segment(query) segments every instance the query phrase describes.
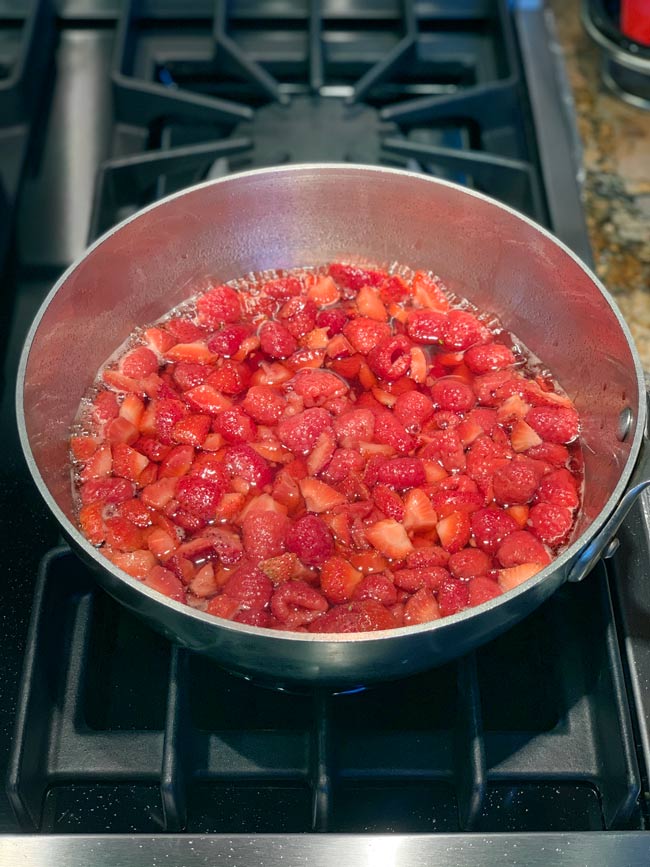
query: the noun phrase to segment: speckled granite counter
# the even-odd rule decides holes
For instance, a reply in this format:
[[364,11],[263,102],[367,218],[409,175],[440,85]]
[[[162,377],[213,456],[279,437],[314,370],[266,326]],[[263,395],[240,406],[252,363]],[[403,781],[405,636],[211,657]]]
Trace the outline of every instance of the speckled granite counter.
[[613,294],[631,328],[646,370],[650,373],[650,113],[630,106],[608,93],[600,79],[598,50],[584,31],[580,19],[579,0],[549,0],[556,19],[557,33],[564,56],[567,74],[575,100],[586,176],[584,193],[588,226],[598,275]]

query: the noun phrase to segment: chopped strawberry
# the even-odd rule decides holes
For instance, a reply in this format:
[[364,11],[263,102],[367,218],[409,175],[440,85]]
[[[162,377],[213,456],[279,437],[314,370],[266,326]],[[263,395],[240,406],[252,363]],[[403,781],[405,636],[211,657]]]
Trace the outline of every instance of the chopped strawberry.
[[308,290],[307,297],[318,306],[320,307],[336,303],[340,297],[340,292],[331,276],[323,276],[317,280]]
[[243,342],[251,333],[251,327],[247,325],[239,324],[224,326],[210,338],[207,345],[210,352],[225,358],[229,358],[235,355],[241,347]]
[[331,428],[326,428],[320,435],[317,440],[311,453],[307,459],[307,465],[310,476],[316,475],[321,473],[328,465],[333,455],[336,444],[334,434]]
[[375,415],[375,423],[374,438],[377,443],[389,445],[402,454],[406,454],[414,449],[416,441],[412,435],[407,433],[402,424],[393,415],[389,410],[383,410]]
[[286,401],[276,388],[269,386],[260,385],[250,387],[241,405],[250,417],[260,424],[271,425],[277,422],[286,406]]
[[404,527],[393,519],[386,519],[375,523],[365,529],[365,536],[368,542],[377,550],[385,556],[393,560],[402,560],[413,550],[413,546]]
[[304,571],[295,553],[287,552],[281,555],[278,555],[267,560],[260,562],[259,567],[261,571],[271,579],[274,585],[296,578]]
[[444,286],[439,279],[423,271],[419,271],[414,274],[412,285],[412,291],[414,298],[419,306],[435,310],[444,311],[449,309],[450,304],[445,292]]
[[455,578],[460,579],[467,579],[487,574],[492,567],[492,559],[483,551],[477,548],[464,548],[450,556],[448,566],[450,571]]
[[296,454],[307,454],[313,449],[321,433],[331,426],[332,420],[326,409],[314,407],[303,411],[280,422],[277,427],[277,435],[281,442],[288,448]]
[[526,563],[506,569],[500,570],[498,579],[500,588],[504,592],[513,589],[528,580],[540,571],[543,567],[536,563]]
[[238,407],[233,407],[220,413],[215,420],[214,426],[216,431],[220,433],[225,441],[229,443],[240,443],[251,442],[257,438],[257,427],[250,417],[243,410]]
[[153,514],[150,508],[139,498],[133,498],[122,503],[119,507],[118,511],[120,516],[125,518],[135,525],[141,528],[146,528],[152,525],[153,521]]
[[145,578],[143,583],[147,586],[167,596],[173,600],[180,602],[186,602],[186,592],[180,581],[173,572],[161,566],[155,565]]
[[406,330],[409,338],[417,343],[424,344],[442,344],[448,318],[446,313],[438,312],[430,310],[416,310],[409,313],[406,325]]
[[298,295],[302,292],[303,288],[301,279],[292,275],[287,275],[282,277],[265,282],[262,287],[263,294],[275,299],[282,299]]
[[469,580],[469,606],[473,607],[477,606],[496,598],[503,593],[498,583],[491,578],[482,575],[474,577]]
[[545,567],[550,561],[550,556],[540,541],[531,533],[525,530],[516,530],[509,535],[498,548],[496,556],[500,564],[506,568],[527,563],[535,562]]
[[122,372],[127,376],[136,379],[140,379],[158,371],[159,365],[157,355],[148,348],[144,346],[140,346],[130,351],[121,361],[120,365]]
[[493,507],[488,507],[475,512],[471,516],[471,531],[477,546],[488,554],[494,556],[503,541],[513,532],[517,529],[517,525],[510,515],[500,509]]
[[205,413],[215,416],[232,405],[232,401],[214,387],[206,382],[187,391],[184,396],[191,408],[198,412]]
[[518,453],[524,452],[542,444],[542,440],[533,428],[523,420],[518,420],[512,427],[510,438],[513,450]]
[[131,552],[124,552],[114,551],[110,556],[111,561],[119,568],[131,576],[143,581],[156,565],[155,557],[148,551],[140,550]]
[[378,322],[370,318],[360,316],[347,322],[343,329],[343,333],[355,350],[363,355],[367,355],[374,347],[387,340],[391,337],[391,330],[389,325],[384,322]]
[[507,368],[515,364],[516,360],[512,351],[504,345],[494,343],[484,344],[485,345],[474,346],[467,350],[464,356],[464,361],[471,372],[478,375]]
[[579,499],[575,477],[566,468],[562,468],[548,474],[541,481],[537,490],[537,498],[539,502],[575,509],[579,506]]
[[423,587],[428,589],[437,591],[442,584],[451,577],[449,572],[445,567],[432,565],[416,568],[400,569],[394,573],[393,579],[396,586],[401,589],[411,593],[416,591]]
[[238,611],[240,606],[236,600],[224,594],[216,596],[210,600],[206,609],[206,613],[223,619],[232,620]]
[[311,623],[328,609],[328,603],[324,596],[316,588],[312,587],[302,580],[292,580],[281,583],[273,594],[271,601],[271,610],[274,616],[282,623],[285,628],[294,629]]
[[147,486],[141,491],[140,496],[143,502],[148,506],[154,509],[163,510],[174,497],[177,485],[177,478],[173,477],[161,479]]
[[236,291],[224,284],[211,289],[201,296],[197,302],[197,315],[200,323],[212,329],[216,329],[226,323],[236,322],[240,318],[241,312],[239,297]]
[[387,575],[377,574],[370,574],[364,576],[355,587],[353,594],[353,599],[361,601],[367,599],[372,599],[386,606],[394,605],[397,601],[397,592],[393,583]]
[[143,336],[145,341],[151,350],[158,356],[163,355],[176,341],[173,335],[161,328],[153,327],[146,329]]
[[443,582],[437,592],[437,599],[441,616],[446,617],[454,614],[467,608],[469,604],[469,586],[468,582],[458,580],[450,577],[447,581]]
[[297,348],[297,343],[294,337],[286,327],[278,322],[266,321],[260,331],[261,348],[270,358],[277,359],[284,359],[290,356]]
[[356,300],[357,309],[360,315],[378,321],[383,322],[388,319],[388,314],[381,297],[376,288],[369,286],[362,286],[359,291]]
[[203,444],[211,426],[211,417],[201,414],[189,414],[189,415],[175,423],[172,430],[172,438],[176,443],[194,446],[198,448]]
[[184,318],[169,319],[165,324],[165,328],[172,334],[175,339],[171,344],[180,343],[187,343],[202,339],[206,336],[206,330],[194,322]]
[[144,535],[142,530],[125,518],[116,515],[116,516],[108,518],[104,521],[106,543],[112,548],[124,552],[132,552],[142,548],[144,541]]
[[259,488],[271,482],[271,473],[267,463],[248,444],[229,447],[224,454],[223,465],[230,476],[238,476]]
[[362,471],[364,464],[364,460],[361,454],[354,449],[345,448],[340,448],[335,450],[332,458],[323,473],[323,478],[330,484],[334,485],[341,482],[353,473]]
[[260,570],[245,563],[237,569],[225,584],[223,593],[238,602],[243,608],[251,610],[261,610],[269,604],[273,591],[273,584],[269,577]]
[[206,381],[214,369],[208,364],[189,362],[181,362],[174,365],[172,374],[172,378],[175,384],[183,391],[187,391],[206,382]]
[[78,518],[81,528],[85,535],[93,545],[98,546],[104,542],[106,537],[106,531],[103,519],[103,515],[105,504],[104,500],[98,500],[93,502],[89,502],[80,509]]
[[334,430],[340,445],[344,448],[353,448],[358,447],[360,441],[369,442],[373,438],[375,426],[375,414],[369,409],[355,409],[338,416],[334,422]]
[[387,276],[385,272],[367,269],[357,266],[336,263],[329,265],[329,276],[340,285],[356,292],[365,286],[379,286]]
[[113,456],[112,471],[114,475],[132,481],[137,481],[140,475],[149,462],[147,458],[139,452],[124,443],[117,443],[113,448]]
[[80,435],[70,437],[70,448],[74,459],[81,462],[86,461],[91,457],[97,449],[99,442],[97,439],[86,435]]
[[406,530],[410,532],[419,533],[428,533],[436,529],[438,521],[438,516],[429,498],[424,491],[419,488],[415,488],[407,492],[404,501],[404,516],[402,521]]
[[81,473],[80,477],[83,482],[94,479],[104,478],[110,475],[112,468],[112,451],[109,443],[103,443],[87,461]]
[[529,514],[529,524],[532,531],[543,542],[553,548],[558,546],[565,542],[573,524],[573,519],[571,510],[565,507],[548,503],[539,503],[531,508]]
[[257,563],[282,554],[285,550],[285,540],[289,526],[289,522],[286,516],[272,511],[255,511],[246,515],[242,525],[242,537],[245,552],[252,562]]
[[494,497],[497,503],[504,505],[513,505],[529,503],[532,499],[539,483],[539,475],[532,460],[523,456],[506,462],[495,471],[493,478]]
[[457,511],[447,516],[438,522],[436,528],[442,547],[451,554],[456,552],[468,544],[470,537],[470,518],[466,513]]
[[348,633],[378,631],[394,628],[397,624],[389,610],[383,605],[372,599],[368,599],[335,606],[312,622],[309,628],[309,632],[320,633]]
[[306,478],[299,482],[300,491],[305,501],[307,510],[311,512],[318,513],[329,511],[335,507],[346,503],[346,497],[334,488],[319,480],[312,478]]
[[378,484],[373,491],[373,499],[378,509],[387,517],[392,518],[401,523],[404,518],[404,504],[399,495],[386,485]]
[[134,492],[132,483],[123,478],[102,478],[100,479],[92,479],[82,484],[79,490],[81,499],[83,505],[99,502],[110,504],[118,504],[132,498]]
[[569,452],[565,445],[542,442],[538,445],[529,448],[526,454],[533,459],[545,461],[555,467],[563,467],[569,462]]
[[206,480],[194,475],[185,475],[178,480],[175,496],[182,508],[191,514],[209,520],[215,518],[215,512],[224,491],[221,485],[211,480]]
[[544,441],[557,444],[566,444],[572,442],[578,437],[580,426],[578,413],[571,407],[550,407],[538,406],[532,408],[526,416],[526,421]]
[[214,567],[212,563],[207,563],[200,568],[190,583],[190,590],[193,595],[202,598],[210,597],[218,591],[218,585],[215,579]]
[[351,599],[355,589],[363,578],[363,574],[355,569],[350,563],[340,556],[332,556],[322,564],[320,581],[321,589],[328,601],[334,604],[340,604]]
[[435,566],[445,566],[448,562],[450,554],[441,547],[434,545],[428,545],[419,548],[408,555],[406,562],[408,568],[429,568]]
[[406,602],[404,610],[404,625],[415,625],[430,622],[439,619],[442,615],[436,598],[430,590],[422,587],[409,598]]
[[172,448],[160,464],[159,476],[161,479],[168,478],[177,478],[186,474],[192,465],[194,457],[194,450],[192,446],[188,445],[179,445]]
[[147,537],[147,545],[151,553],[161,562],[165,562],[173,553],[177,548],[179,543],[177,536],[166,532],[162,527],[156,527],[151,531]]

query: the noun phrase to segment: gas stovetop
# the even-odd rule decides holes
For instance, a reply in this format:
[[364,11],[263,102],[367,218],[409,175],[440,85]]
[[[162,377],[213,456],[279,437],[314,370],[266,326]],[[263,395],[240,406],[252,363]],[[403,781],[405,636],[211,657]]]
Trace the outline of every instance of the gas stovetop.
[[[644,500],[623,527],[619,552],[581,585],[566,586],[527,621],[469,657],[402,682],[346,694],[275,692],[229,675],[210,662],[171,645],[98,590],[87,570],[65,546],[26,472],[15,433],[13,390],[18,353],[33,314],[54,281],[97,235],[151,201],[192,183],[241,169],[299,161],[349,161],[397,166],[454,180],[499,198],[549,227],[586,259],[590,256],[578,181],[579,152],[547,16],[533,3],[404,0],[183,2],[62,0],[56,8],[42,0],[23,12],[0,0],[0,223],[6,227],[2,301],[5,330],[2,404],[3,456],[0,468],[3,561],[0,703],[0,862],[101,864],[171,862],[201,864],[229,858],[239,863],[525,863],[647,864],[650,860],[648,793],[650,690],[650,505]],[[29,63],[48,87],[24,82]],[[19,126],[21,149],[2,150]]]

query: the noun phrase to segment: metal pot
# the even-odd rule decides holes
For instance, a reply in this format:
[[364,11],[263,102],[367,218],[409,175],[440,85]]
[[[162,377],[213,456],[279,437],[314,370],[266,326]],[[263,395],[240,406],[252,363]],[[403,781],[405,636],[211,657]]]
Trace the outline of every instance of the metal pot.
[[[607,547],[636,494],[647,482],[628,487],[644,436],[646,408],[643,374],[629,331],[608,294],[592,272],[548,232],[506,206],[456,185],[406,172],[359,166],[306,165],[249,172],[193,187],[153,205],[111,230],[63,275],[44,302],[25,342],[17,385],[18,418],[23,449],[36,484],[72,544],[108,592],[162,633],[184,646],[210,656],[229,669],[276,685],[320,683],[342,687],[401,677],[442,663],[487,641],[530,613],[567,579],[580,580]],[[480,307],[494,312],[556,375],[582,414],[585,463],[584,505],[573,543],[554,563],[516,589],[484,605],[432,623],[385,632],[340,637],[283,633],[219,620],[164,597],[118,570],[84,539],[74,522],[67,444],[70,425],[97,369],[138,324],[153,322],[186,297],[194,277],[209,274],[226,281],[251,271],[322,263],[345,258],[364,259],[380,265],[396,260],[416,268],[431,268]]]

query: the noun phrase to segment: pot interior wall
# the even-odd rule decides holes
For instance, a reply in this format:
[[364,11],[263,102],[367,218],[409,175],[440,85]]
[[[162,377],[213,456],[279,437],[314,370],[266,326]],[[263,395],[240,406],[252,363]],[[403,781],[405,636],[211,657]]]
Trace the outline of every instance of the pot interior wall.
[[493,311],[556,375],[582,414],[585,458],[585,507],[580,532],[597,516],[618,481],[631,447],[616,438],[619,413],[628,406],[637,418],[638,388],[633,357],[616,316],[587,273],[555,243],[513,214],[458,189],[415,176],[372,169],[331,167],[305,167],[245,175],[198,188],[149,210],[106,238],[71,272],[51,300],[35,333],[26,369],[24,395],[25,422],[35,462],[53,497],[69,517],[72,511],[66,440],[81,398],[99,367],[136,326],[151,323],[189,295],[196,279],[209,274],[224,282],[252,270],[323,263],[333,259],[360,259],[383,265],[395,260],[413,267],[432,269],[481,308]]

